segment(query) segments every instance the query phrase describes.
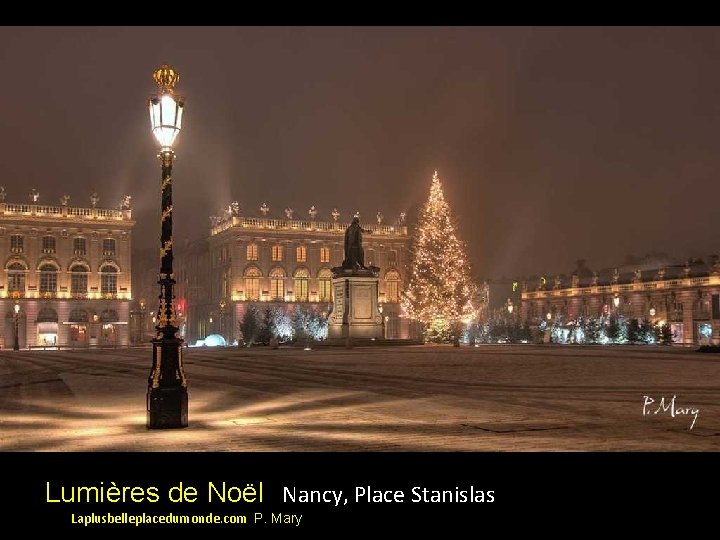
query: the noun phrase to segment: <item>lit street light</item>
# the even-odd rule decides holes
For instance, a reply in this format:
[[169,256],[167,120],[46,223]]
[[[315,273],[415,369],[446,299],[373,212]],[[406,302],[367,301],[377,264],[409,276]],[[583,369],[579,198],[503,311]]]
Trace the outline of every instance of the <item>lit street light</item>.
[[174,155],[172,146],[181,128],[181,122],[185,99],[174,94],[174,87],[179,79],[179,73],[164,63],[159,69],[154,72],[153,77],[159,88],[159,93],[148,100],[152,131],[160,145],[159,158],[162,164],[161,199],[161,259],[159,279],[160,291],[156,330],[156,338],[152,340],[153,346],[152,368],[148,380],[147,405],[147,428],[152,429],[182,428],[188,426],[188,408],[187,379],[184,373],[181,355],[182,338],[177,337],[178,330],[174,302],[173,244],[172,199],[172,166]]
[[226,303],[223,299],[219,304],[220,316],[220,334],[225,340],[224,329],[224,325],[225,311]]
[[19,346],[19,317],[20,305],[17,303],[15,303],[14,308],[14,341],[13,350],[18,351],[20,347]]

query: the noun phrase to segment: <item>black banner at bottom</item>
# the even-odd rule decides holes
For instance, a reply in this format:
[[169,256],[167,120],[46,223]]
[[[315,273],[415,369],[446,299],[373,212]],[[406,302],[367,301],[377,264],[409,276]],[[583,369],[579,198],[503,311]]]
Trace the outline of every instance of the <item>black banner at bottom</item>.
[[240,533],[346,532],[377,531],[389,526],[408,531],[421,531],[433,526],[458,528],[494,524],[509,528],[522,525],[522,519],[533,514],[544,517],[533,525],[539,530],[564,529],[566,518],[613,516],[646,519],[646,508],[669,518],[686,514],[680,509],[692,507],[695,515],[703,504],[714,504],[712,500],[703,500],[704,486],[716,487],[718,478],[715,454],[589,453],[460,453],[92,453],[7,453],[2,455],[5,472],[3,514],[28,531],[48,529],[99,534],[109,531],[191,531],[232,529]]

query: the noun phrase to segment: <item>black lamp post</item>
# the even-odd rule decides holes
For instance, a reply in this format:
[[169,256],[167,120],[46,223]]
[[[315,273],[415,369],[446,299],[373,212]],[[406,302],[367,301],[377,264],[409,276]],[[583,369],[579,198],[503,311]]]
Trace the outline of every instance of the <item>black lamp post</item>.
[[20,307],[17,302],[14,306],[14,341],[13,350],[17,351],[20,349],[19,344],[19,315]]
[[139,330],[137,342],[140,343],[144,343],[146,334],[146,304],[144,299],[140,299],[140,317]]
[[225,300],[223,300],[219,303],[220,313],[220,335],[225,339],[224,331],[224,327],[225,311],[226,304]]
[[172,228],[172,166],[174,155],[172,146],[181,128],[181,122],[185,99],[174,94],[174,87],[179,79],[179,73],[164,63],[152,76],[159,87],[159,93],[149,99],[149,106],[152,130],[160,146],[159,158],[162,165],[161,200],[161,259],[159,279],[160,290],[156,332],[156,338],[152,340],[153,346],[152,368],[148,380],[147,403],[147,428],[154,429],[183,428],[188,426],[188,408],[187,379],[184,373],[182,361],[182,339],[176,336],[178,331],[174,301],[173,245]]

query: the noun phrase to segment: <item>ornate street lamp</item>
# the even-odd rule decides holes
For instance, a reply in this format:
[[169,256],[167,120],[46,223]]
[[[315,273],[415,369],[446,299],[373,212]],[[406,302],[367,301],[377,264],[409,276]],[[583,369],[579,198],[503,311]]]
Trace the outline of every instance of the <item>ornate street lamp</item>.
[[14,341],[13,350],[18,351],[20,347],[19,346],[19,319],[20,305],[17,303],[15,303],[14,308]]
[[184,99],[174,93],[174,87],[179,79],[179,73],[164,63],[159,69],[154,72],[153,77],[159,88],[159,93],[148,100],[152,131],[160,145],[159,159],[162,165],[161,198],[161,260],[159,278],[160,291],[156,330],[156,338],[152,340],[153,346],[152,368],[148,380],[147,405],[147,428],[152,429],[182,428],[188,426],[188,408],[187,379],[184,372],[181,355],[182,338],[177,337],[178,330],[174,302],[174,291],[172,219],[172,166],[174,155],[172,146],[181,128]]

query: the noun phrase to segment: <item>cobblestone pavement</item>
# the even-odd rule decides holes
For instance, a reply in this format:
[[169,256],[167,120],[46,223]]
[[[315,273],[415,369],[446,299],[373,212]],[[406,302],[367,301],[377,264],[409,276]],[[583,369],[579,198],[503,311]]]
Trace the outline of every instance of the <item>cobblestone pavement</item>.
[[[190,427],[182,430],[147,431],[145,427],[145,394],[151,354],[149,349],[125,349],[101,351],[0,351],[0,449],[8,451],[151,451],[155,450],[220,451],[425,451],[672,450],[677,451],[720,450],[720,356],[659,347],[632,347],[522,346],[502,345],[457,348],[437,346],[340,349],[188,349],[184,358],[190,383]],[[663,395],[667,403],[676,395],[674,407],[654,414]],[[643,416],[644,395],[656,400]],[[688,408],[700,409],[692,429],[693,414],[682,414]]]

